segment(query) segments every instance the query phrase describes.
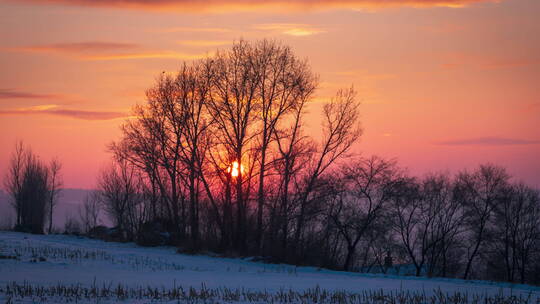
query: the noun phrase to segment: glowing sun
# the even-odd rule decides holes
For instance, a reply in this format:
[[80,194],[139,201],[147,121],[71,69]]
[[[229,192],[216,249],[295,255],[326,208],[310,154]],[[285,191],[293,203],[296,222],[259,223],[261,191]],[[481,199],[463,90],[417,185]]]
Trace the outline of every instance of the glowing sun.
[[234,161],[228,169],[227,172],[230,173],[232,177],[238,177],[240,173],[240,172],[244,172],[244,169],[242,165],[238,165],[240,164],[236,161]]

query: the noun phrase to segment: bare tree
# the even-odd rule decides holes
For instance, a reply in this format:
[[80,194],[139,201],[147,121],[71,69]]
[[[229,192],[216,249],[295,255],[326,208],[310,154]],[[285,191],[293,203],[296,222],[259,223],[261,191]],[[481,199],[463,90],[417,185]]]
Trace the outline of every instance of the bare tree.
[[331,217],[334,223],[346,242],[346,249],[347,253],[343,267],[344,270],[349,270],[352,264],[354,254],[357,246],[360,241],[376,223],[379,220],[390,197],[388,189],[393,182],[397,172],[395,162],[385,160],[375,156],[368,158],[364,158],[357,160],[351,164],[344,165],[341,169],[341,176],[337,179],[342,179],[345,183],[345,188],[336,203],[330,210]]
[[429,175],[421,180],[404,176],[394,186],[390,207],[393,230],[399,237],[400,241],[416,271],[416,277],[425,274],[432,276],[441,269],[442,273],[446,273],[449,250],[455,246],[462,222],[462,207],[453,197],[453,188],[448,176],[441,174]]
[[456,183],[456,193],[457,197],[463,205],[465,216],[465,222],[469,232],[467,248],[467,261],[462,279],[468,279],[470,275],[474,260],[478,255],[481,248],[484,243],[489,221],[493,213],[493,210],[500,200],[504,190],[508,183],[509,177],[504,168],[488,164],[489,165],[482,165],[475,171],[471,173],[465,171],[458,175]]
[[263,40],[255,46],[254,60],[261,76],[257,93],[260,103],[260,122],[261,128],[259,140],[259,155],[257,159],[259,163],[259,174],[257,198],[257,217],[256,244],[257,250],[261,250],[262,243],[264,202],[266,198],[265,193],[265,178],[267,174],[267,163],[270,146],[279,123],[287,115],[303,104],[306,99],[310,98],[316,86],[317,80],[306,63],[296,58],[289,47],[271,41]]
[[48,231],[49,235],[52,231],[53,225],[53,211],[57,203],[63,183],[60,173],[62,166],[58,158],[54,158],[50,163],[49,168],[49,198],[48,196],[49,202],[48,206],[49,214],[49,224]]
[[290,227],[290,223],[294,209],[292,201],[296,193],[294,186],[298,181],[300,174],[307,165],[316,150],[315,143],[302,132],[303,122],[303,117],[306,104],[309,100],[310,93],[294,107],[292,114],[293,123],[290,126],[278,128],[274,134],[277,148],[276,159],[273,161],[275,169],[279,174],[279,187],[278,191],[279,209],[277,213],[277,225],[281,231],[280,248],[281,246],[281,258],[285,259],[288,252],[288,240]]
[[122,127],[123,137],[121,141],[112,145],[112,149],[118,159],[127,160],[146,174],[152,193],[151,214],[154,219],[158,218],[155,195],[157,191],[165,200],[165,210],[168,218],[172,219],[177,230],[182,238],[186,235],[187,219],[186,213],[189,208],[189,224],[192,244],[196,246],[199,236],[199,204],[201,193],[199,189],[209,144],[208,129],[213,120],[209,115],[205,107],[211,81],[207,76],[206,66],[202,64],[184,65],[175,76],[164,74],[159,77],[154,87],[147,91],[147,105],[135,107],[135,119],[129,121]]
[[317,157],[306,176],[304,180],[303,187],[299,201],[299,208],[298,215],[296,219],[296,225],[294,241],[295,249],[293,252],[299,256],[296,250],[300,244],[305,222],[308,204],[313,200],[309,197],[313,194],[318,181],[321,176],[336,160],[345,155],[355,141],[359,138],[362,133],[359,122],[359,104],[356,100],[356,92],[352,87],[351,89],[338,91],[335,97],[329,102],[324,105],[323,110],[324,121],[323,126],[323,140]]
[[244,186],[246,179],[242,168],[246,167],[246,154],[254,143],[254,139],[258,132],[254,127],[256,116],[260,108],[260,101],[257,97],[257,92],[262,75],[255,62],[257,47],[247,42],[242,40],[233,45],[231,50],[227,52],[218,52],[215,58],[210,59],[213,69],[209,70],[212,74],[211,78],[214,91],[210,96],[207,104],[211,115],[215,118],[216,130],[219,135],[219,146],[217,152],[218,156],[225,150],[225,158],[220,165],[228,167],[233,164],[238,168],[237,172],[230,181],[234,184],[232,188],[236,194],[236,210],[235,245],[242,251],[246,251],[246,231],[247,211],[246,196],[247,190]]
[[[240,40],[229,50],[222,51],[201,61],[184,65],[176,76],[164,74],[159,77],[156,84],[147,92],[147,104],[135,107],[134,116],[123,125],[123,139],[111,146],[117,160],[126,160],[144,174],[145,189],[151,189],[151,213],[153,218],[162,217],[174,223],[183,238],[189,225],[192,244],[196,244],[199,237],[199,214],[201,202],[206,202],[215,221],[212,225],[220,230],[222,249],[233,247],[242,252],[247,252],[248,235],[254,236],[253,248],[259,252],[263,249],[266,211],[276,214],[279,205],[279,216],[286,219],[270,220],[272,240],[277,234],[275,226],[280,228],[284,248],[291,230],[289,223],[295,219],[298,227],[304,227],[303,221],[291,215],[296,207],[309,203],[322,173],[336,160],[342,156],[360,134],[357,124],[358,108],[353,89],[340,91],[325,108],[325,140],[319,152],[320,160],[308,166],[307,163],[314,150],[310,140],[301,132],[304,105],[311,99],[318,82],[306,61],[299,60],[288,47],[276,42],[265,40],[252,43]],[[278,167],[285,170],[284,179],[280,176]],[[255,229],[251,232],[248,224],[253,222]]]
[[20,199],[22,206],[22,217],[21,221],[22,229],[24,230],[28,229],[32,233],[42,234],[45,224],[47,212],[47,205],[49,192],[48,185],[48,171],[46,166],[37,159],[37,157],[32,155],[30,158],[24,173]]
[[182,115],[184,122],[183,137],[186,144],[182,146],[181,153],[184,165],[188,172],[187,176],[184,180],[188,187],[190,206],[190,230],[192,246],[197,249],[199,240],[199,212],[200,198],[201,194],[199,190],[201,178],[209,147],[208,132],[213,120],[209,115],[205,107],[207,98],[210,92],[211,79],[207,78],[203,70],[204,65],[196,65],[191,68],[183,67],[176,77],[176,83],[181,97],[177,99],[181,107]]
[[5,182],[8,192],[12,198],[12,203],[17,215],[17,221],[16,230],[26,231],[28,232],[42,234],[44,228],[47,212],[48,197],[50,193],[49,188],[49,173],[48,169],[30,149],[25,147],[22,142],[18,142],[12,157]]
[[136,232],[133,228],[133,223],[132,212],[136,211],[136,206],[139,202],[140,198],[140,186],[137,174],[134,168],[124,161],[119,161],[102,171],[98,183],[98,189],[100,197],[104,210],[109,216],[123,237],[129,239],[133,239]]
[[95,191],[92,191],[85,196],[83,203],[79,208],[79,216],[82,224],[84,228],[84,232],[88,233],[91,229],[97,226],[99,217],[101,201],[100,200],[99,192]]
[[12,199],[11,203],[16,213],[16,225],[20,225],[22,218],[22,204],[20,198],[22,191],[22,186],[24,177],[24,173],[30,156],[31,151],[27,150],[22,141],[16,143],[14,152],[12,154],[8,168],[7,174],[4,180],[5,187],[7,191],[10,195]]
[[420,187],[415,179],[404,176],[394,184],[392,191],[391,209],[392,227],[399,237],[402,245],[406,251],[410,260],[414,266],[416,271],[416,276],[420,276],[425,265],[427,252],[433,245],[433,241],[429,237],[429,232],[433,224],[435,210],[429,206],[425,206],[422,200]]
[[431,222],[432,224],[426,226],[431,247],[426,251],[427,257],[427,276],[439,275],[446,276],[450,262],[450,254],[459,245],[459,237],[462,231],[463,217],[463,208],[459,201],[455,199],[453,192],[454,188],[451,180],[449,176],[445,174],[432,174],[422,179],[421,188],[422,199],[427,211],[422,217],[425,222]]
[[504,264],[506,280],[510,282],[515,282],[519,277],[520,283],[525,283],[527,272],[533,251],[540,243],[540,201],[539,192],[523,184],[511,185],[506,189],[498,204],[495,206],[492,227],[494,232],[495,240],[493,244],[497,253],[497,258],[502,257]]

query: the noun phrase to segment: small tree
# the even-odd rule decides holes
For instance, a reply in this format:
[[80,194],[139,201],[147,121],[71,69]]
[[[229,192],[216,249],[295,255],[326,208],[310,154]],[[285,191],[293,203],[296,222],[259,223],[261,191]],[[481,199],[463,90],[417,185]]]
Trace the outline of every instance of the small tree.
[[50,175],[49,180],[49,201],[48,205],[49,213],[49,224],[48,231],[49,235],[52,231],[53,225],[53,211],[58,201],[58,200],[63,182],[60,172],[62,165],[58,158],[54,158],[50,163],[49,168]]
[[507,188],[504,195],[494,209],[494,214],[491,225],[494,237],[492,244],[495,254],[495,259],[504,261],[505,279],[510,282],[515,282],[519,278],[520,283],[525,283],[534,251],[540,244],[540,199],[539,192],[523,184],[517,184]]
[[85,232],[87,232],[98,225],[98,222],[100,210],[100,200],[99,193],[95,191],[92,191],[85,196],[83,203],[79,208],[79,216]]
[[102,171],[98,183],[98,189],[101,202],[104,210],[111,219],[119,231],[123,238],[130,240],[134,238],[139,223],[136,219],[138,218],[137,212],[139,211],[138,204],[142,201],[141,185],[140,180],[135,168],[126,161],[119,161],[114,163],[109,167]]
[[345,183],[346,187],[333,207],[331,211],[331,218],[338,230],[345,240],[347,253],[343,267],[344,270],[349,270],[352,265],[354,253],[359,242],[379,220],[389,199],[389,193],[388,189],[391,185],[396,174],[396,167],[394,162],[385,160],[378,157],[372,157],[370,158],[363,158],[356,161],[349,165],[344,165],[341,169],[341,178]]
[[503,195],[503,191],[508,185],[509,176],[504,168],[488,164],[482,165],[475,171],[471,173],[467,172],[463,172],[458,175],[455,188],[456,198],[462,203],[465,217],[464,222],[468,230],[468,235],[466,239],[467,253],[467,261],[462,279],[468,279],[471,273],[475,260],[478,256],[486,240],[488,224],[493,214],[493,210],[500,201]]
[[12,154],[8,167],[8,171],[5,178],[4,183],[6,190],[11,197],[11,206],[15,209],[16,217],[16,224],[17,226],[21,224],[22,216],[22,204],[20,199],[22,192],[22,186],[27,163],[28,163],[29,155],[30,151],[26,149],[22,142],[17,142],[15,146],[15,150]]
[[30,149],[24,146],[22,142],[18,142],[11,159],[5,183],[6,188],[12,199],[12,204],[17,214],[16,230],[24,231],[33,233],[42,234],[44,227],[46,218],[50,192],[49,185],[49,170]]

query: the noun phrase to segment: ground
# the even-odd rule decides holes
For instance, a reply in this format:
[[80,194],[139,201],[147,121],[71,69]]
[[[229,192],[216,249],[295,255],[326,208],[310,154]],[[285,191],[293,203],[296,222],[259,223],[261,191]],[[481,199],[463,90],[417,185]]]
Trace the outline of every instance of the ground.
[[[480,298],[514,297],[528,299],[529,303],[536,303],[540,298],[540,288],[526,285],[515,285],[482,281],[466,281],[454,279],[432,279],[409,277],[373,275],[325,270],[312,267],[299,267],[252,262],[247,259],[232,259],[199,255],[195,256],[176,253],[175,247],[142,248],[130,243],[113,243],[73,236],[55,235],[34,235],[0,231],[0,300],[17,303],[52,302],[66,302],[79,295],[91,303],[125,302],[132,303],[136,297],[139,302],[166,302],[175,299],[174,303],[189,296],[187,291],[192,288],[195,300],[203,298],[205,302],[267,302],[270,296],[273,301],[282,301],[284,292],[297,295],[298,302],[310,302],[309,296],[320,292],[351,297],[356,294],[373,298],[376,293],[395,295],[406,293],[420,295],[426,299],[440,297],[441,295],[467,297],[466,301],[456,301],[451,303],[467,303]],[[181,290],[185,295],[170,294],[176,290]],[[225,296],[233,291],[237,292],[236,296]],[[200,295],[209,291],[210,295]],[[64,290],[71,288],[69,293]]]

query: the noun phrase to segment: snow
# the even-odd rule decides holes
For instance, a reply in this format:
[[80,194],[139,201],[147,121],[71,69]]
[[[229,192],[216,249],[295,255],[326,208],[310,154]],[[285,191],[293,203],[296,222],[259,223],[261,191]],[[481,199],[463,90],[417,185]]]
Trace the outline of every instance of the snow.
[[[135,288],[142,287],[172,288],[176,286],[216,288],[242,288],[248,290],[272,292],[287,290],[303,291],[317,287],[330,291],[361,292],[365,290],[382,290],[390,292],[406,290],[432,294],[439,290],[446,293],[465,292],[470,295],[515,295],[540,299],[540,288],[533,286],[482,281],[466,281],[455,279],[433,279],[399,276],[330,271],[313,267],[300,267],[253,262],[246,259],[236,259],[195,255],[177,254],[175,248],[169,247],[143,248],[131,243],[115,243],[72,236],[58,235],[34,235],[11,232],[0,232],[0,255],[7,256],[20,255],[19,260],[8,258],[0,259],[0,287],[14,282],[50,286],[61,284],[80,284],[84,286],[111,284],[121,284]],[[39,261],[39,257],[44,257],[46,261]]]

